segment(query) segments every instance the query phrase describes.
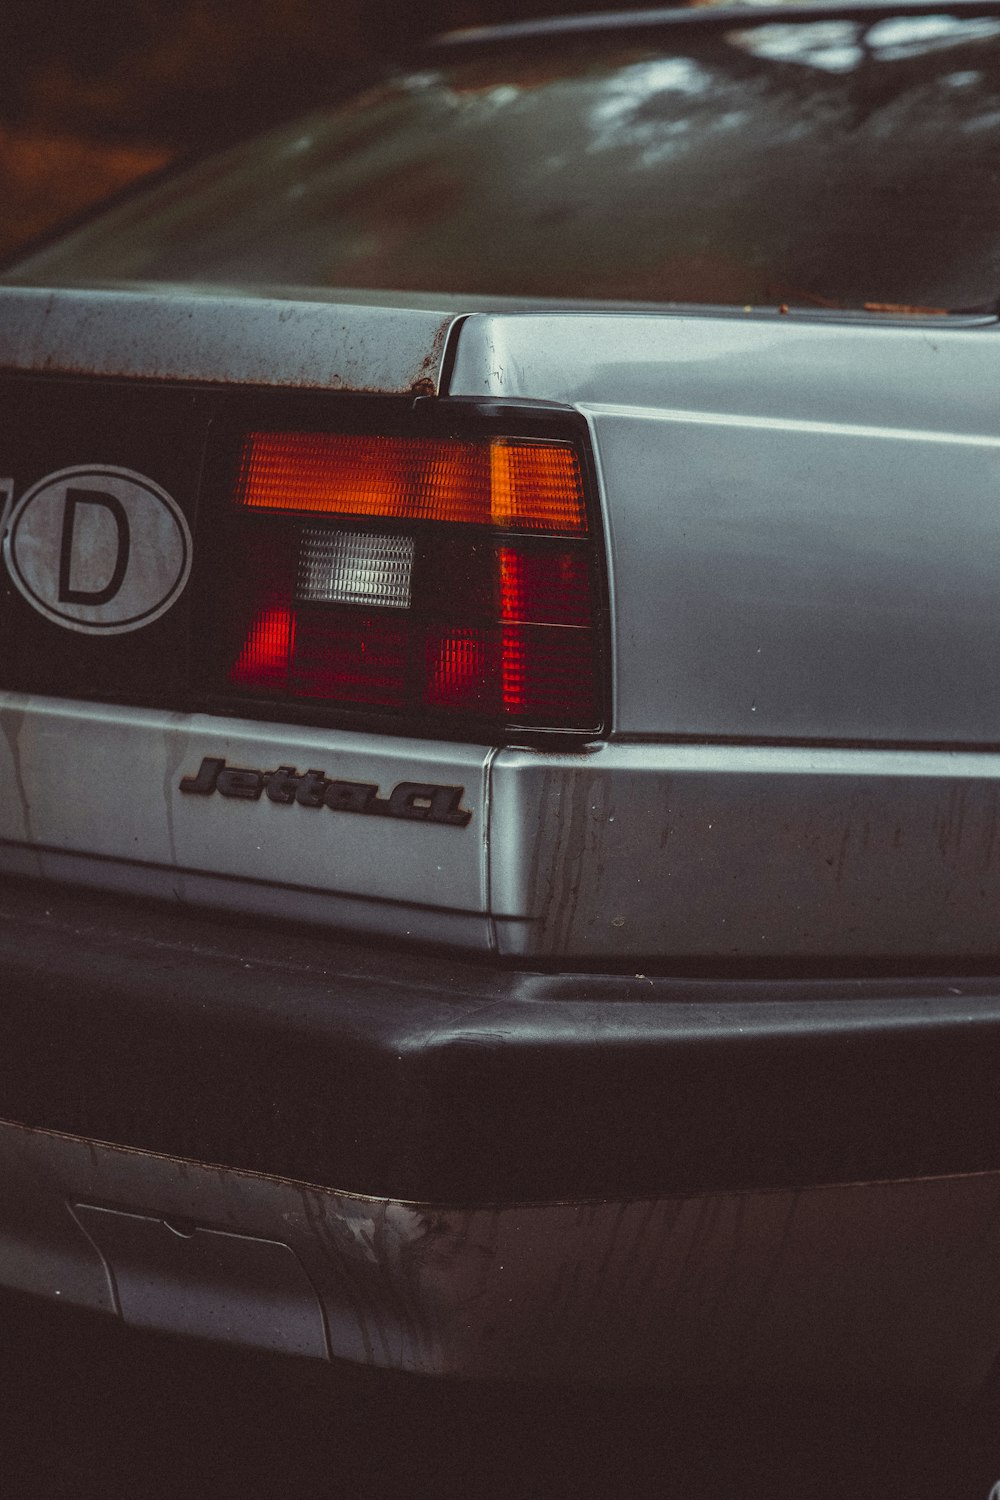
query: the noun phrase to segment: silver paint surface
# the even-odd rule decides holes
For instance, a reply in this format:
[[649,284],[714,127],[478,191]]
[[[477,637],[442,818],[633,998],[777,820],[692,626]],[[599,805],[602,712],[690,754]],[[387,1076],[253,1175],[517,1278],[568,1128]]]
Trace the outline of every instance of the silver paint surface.
[[301,300],[272,291],[225,291],[172,286],[61,290],[0,286],[0,370],[227,384],[403,394],[432,394],[437,391],[447,335],[455,316],[452,311],[416,306],[376,304],[311,291]]
[[998,948],[996,913],[1000,908],[1000,754],[746,746],[612,744],[577,757],[511,749],[498,752],[491,772],[491,902],[498,952],[524,959],[542,955],[588,958],[610,955],[637,964],[663,956],[711,961],[783,958],[906,957],[918,965],[927,958],[991,956]]
[[[486,947],[488,942],[483,864],[485,779],[488,751],[482,747],[446,744],[88,704],[0,693],[0,782],[9,792],[0,802],[0,870],[235,909]],[[402,780],[463,786],[472,818],[467,828],[362,816],[260,800],[182,794],[181,777],[195,774],[205,756],[223,757],[230,766],[273,769],[282,764],[323,771],[330,778],[379,784],[384,795]]]
[[[479,747],[103,707],[5,694],[0,702],[0,780],[10,791],[0,804],[0,870],[94,887],[499,953],[513,957],[725,959],[803,957],[987,957],[997,950],[995,913],[1000,905],[1000,753],[615,743],[577,754]],[[203,756],[223,756],[229,765],[271,768],[283,763],[389,789],[403,779],[463,786],[472,821],[462,829],[224,797],[181,795],[178,781],[197,770]]]
[[963,327],[926,319],[915,324],[610,314],[470,317],[461,330],[450,390],[455,393],[568,401],[585,414],[595,443],[609,553],[612,600],[614,733],[912,743],[1000,743],[1000,696],[992,690],[1000,638],[1000,400],[997,381],[1000,341],[995,326]]

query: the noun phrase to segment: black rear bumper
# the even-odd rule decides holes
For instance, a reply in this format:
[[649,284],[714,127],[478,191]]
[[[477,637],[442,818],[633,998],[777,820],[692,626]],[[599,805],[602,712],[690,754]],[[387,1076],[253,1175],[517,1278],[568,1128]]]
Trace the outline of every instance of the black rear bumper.
[[166,908],[23,884],[0,888],[0,1118],[156,1152],[308,1181],[348,1192],[437,1203],[502,1203],[776,1188],[982,1171],[1000,1167],[1000,978],[733,980],[519,972]]

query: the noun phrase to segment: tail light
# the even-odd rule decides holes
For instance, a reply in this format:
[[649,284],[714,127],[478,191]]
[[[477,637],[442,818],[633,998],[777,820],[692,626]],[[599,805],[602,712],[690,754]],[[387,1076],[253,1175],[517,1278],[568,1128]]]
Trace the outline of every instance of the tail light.
[[593,733],[601,727],[597,569],[579,453],[572,441],[488,435],[465,437],[363,435],[355,433],[253,431],[244,435],[229,499],[228,579],[212,634],[226,642],[215,685],[228,699],[278,701],[302,709],[384,716],[437,727],[547,729]]

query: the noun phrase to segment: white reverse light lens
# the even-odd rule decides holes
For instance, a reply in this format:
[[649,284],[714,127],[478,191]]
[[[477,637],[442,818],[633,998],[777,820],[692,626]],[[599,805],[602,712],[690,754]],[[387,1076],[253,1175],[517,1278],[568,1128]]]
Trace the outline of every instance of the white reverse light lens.
[[307,527],[302,530],[296,595],[302,602],[356,604],[374,607],[406,609],[410,607],[414,544],[413,537],[353,532]]

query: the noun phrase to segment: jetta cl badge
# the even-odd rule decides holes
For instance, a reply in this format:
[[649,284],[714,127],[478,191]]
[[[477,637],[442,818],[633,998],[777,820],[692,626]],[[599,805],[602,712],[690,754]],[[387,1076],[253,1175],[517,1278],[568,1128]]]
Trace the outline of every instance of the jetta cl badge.
[[182,793],[209,797],[217,792],[225,798],[259,802],[263,794],[271,803],[337,811],[463,827],[471,821],[472,813],[460,805],[465,791],[462,786],[410,782],[399,782],[384,799],[377,784],[331,779],[320,770],[310,769],[301,775],[292,765],[280,765],[274,770],[227,766],[226,758],[204,757],[196,774],[182,777],[178,787]]
[[[185,586],[191,569],[192,541],[186,520],[175,500],[153,481],[131,470],[115,467],[79,466],[54,472],[34,484],[13,507],[3,541],[4,558],[13,581],[26,600],[46,618],[72,631],[108,635],[140,629],[162,615],[173,605]],[[13,486],[0,481],[0,489],[11,494]]]

